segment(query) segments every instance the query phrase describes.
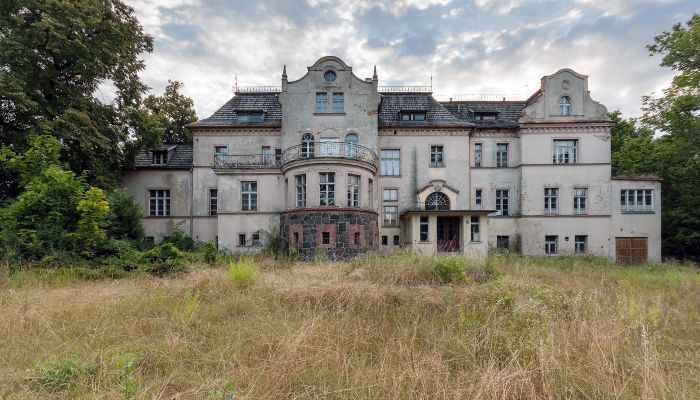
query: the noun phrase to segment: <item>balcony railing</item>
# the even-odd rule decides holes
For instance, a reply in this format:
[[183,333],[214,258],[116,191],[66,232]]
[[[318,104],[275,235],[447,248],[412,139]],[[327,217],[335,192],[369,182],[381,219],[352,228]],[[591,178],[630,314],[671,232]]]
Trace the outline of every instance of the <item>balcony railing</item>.
[[280,157],[276,157],[268,154],[254,154],[252,155],[215,155],[215,168],[219,169],[242,168],[249,168],[253,169],[264,168],[281,168],[281,161]]
[[372,149],[353,143],[349,143],[338,141],[320,141],[318,142],[304,142],[286,149],[282,153],[281,165],[296,161],[314,159],[349,159],[370,164],[377,169],[377,155]]

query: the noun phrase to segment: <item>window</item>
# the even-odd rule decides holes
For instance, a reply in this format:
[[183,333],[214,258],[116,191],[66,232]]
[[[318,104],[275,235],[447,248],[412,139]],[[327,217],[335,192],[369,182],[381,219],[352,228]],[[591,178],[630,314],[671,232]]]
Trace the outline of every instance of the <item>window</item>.
[[574,188],[574,214],[587,214],[587,188]]
[[383,206],[384,214],[384,226],[393,227],[398,226],[398,206]]
[[621,191],[621,208],[623,212],[639,212],[652,211],[654,210],[653,201],[653,189],[629,189]]
[[310,158],[314,156],[314,138],[312,134],[307,133],[302,136],[302,145],[301,154],[302,158]]
[[483,200],[482,193],[482,189],[476,189],[475,192],[475,208],[477,209],[481,209],[482,207]]
[[149,216],[170,216],[170,190],[164,189],[166,190],[149,190]]
[[262,146],[262,161],[264,165],[271,165],[272,158],[271,147],[267,146]]
[[553,140],[553,164],[571,164],[577,162],[577,148],[578,140]]
[[238,243],[239,246],[245,246],[246,244],[246,235],[244,234],[239,234],[239,238]]
[[545,253],[548,254],[557,254],[557,248],[558,236],[545,236]]
[[257,211],[257,182],[247,182],[243,181],[245,182],[241,182],[241,194],[242,198],[241,202],[242,206],[242,211]]
[[570,97],[566,96],[562,96],[559,103],[560,107],[560,115],[563,116],[567,116],[571,115],[571,101]]
[[354,158],[358,157],[358,136],[354,133],[348,133],[345,138],[345,156],[349,158]]
[[506,143],[498,143],[497,146],[496,157],[496,161],[497,167],[507,167],[508,165],[508,144]]
[[336,80],[337,76],[335,72],[331,70],[324,72],[324,78],[325,82],[329,83],[333,83]]
[[497,248],[500,249],[509,249],[509,236],[497,236]]
[[482,166],[482,144],[477,142],[474,146],[474,165],[477,169],[478,168]]
[[389,176],[400,176],[400,150],[396,149],[382,149],[380,152],[380,175]]
[[509,215],[509,190],[496,190],[496,210],[498,213],[498,215],[505,215],[505,216]]
[[474,114],[476,122],[477,121],[494,121],[497,119],[498,113],[494,112],[475,112]]
[[360,246],[360,232],[354,232],[353,240],[353,244],[356,246]]
[[256,123],[263,122],[264,118],[264,114],[261,112],[237,112],[237,120],[238,122],[247,123]]
[[217,215],[218,211],[218,190],[216,189],[210,189],[209,192],[209,215]]
[[587,245],[587,235],[575,235],[575,253],[582,254],[582,253],[586,253]]
[[344,93],[340,92],[334,92],[332,96],[332,112],[335,113],[343,113],[344,111]]
[[427,196],[425,203],[425,210],[450,210],[450,202],[449,198],[446,194],[439,192],[433,192]]
[[299,239],[299,232],[293,232],[292,246],[295,247],[299,245],[300,244]]
[[558,205],[557,207],[558,199],[558,188],[545,188],[544,193],[544,210],[545,214],[556,214],[558,211]]
[[261,244],[260,241],[260,234],[258,233],[253,233],[252,236],[251,241],[253,246],[258,246]]
[[165,165],[166,163],[167,155],[167,151],[159,150],[155,150],[153,151],[152,152],[152,164],[155,165]]
[[359,197],[360,189],[360,176],[356,175],[348,175],[347,192],[347,203],[349,207],[359,207],[360,203]]
[[323,232],[322,233],[322,244],[325,245],[330,245],[330,232],[326,231],[325,231]]
[[228,155],[228,147],[226,146],[215,146],[214,148],[216,157],[223,157],[227,155]]
[[316,95],[316,112],[319,113],[324,113],[328,111],[328,97],[327,93],[323,92],[317,92]]
[[382,245],[388,245],[388,236],[384,235],[382,237]]
[[474,242],[479,242],[480,240],[480,223],[479,219],[481,219],[477,216],[472,216],[471,219],[471,241]]
[[402,112],[400,116],[401,117],[401,121],[426,121],[426,113],[424,112]]
[[318,203],[322,206],[330,206],[335,205],[335,173],[320,173],[319,176],[320,202]]
[[383,201],[398,201],[398,189],[383,189]]
[[398,235],[394,235],[393,238],[393,242],[394,246],[400,246],[400,236]]
[[373,181],[374,180],[370,179],[368,181],[368,201],[370,208],[373,208],[374,207],[373,202]]
[[440,167],[444,166],[444,159],[443,146],[431,146],[430,165],[432,167]]
[[420,226],[419,224],[420,232],[420,242],[426,242],[428,241],[429,233],[429,217],[425,216],[421,216],[423,217],[420,217]]
[[306,174],[295,175],[296,199],[296,207],[306,207]]
[[276,148],[275,151],[275,158],[274,163],[275,161],[275,166],[281,166],[282,162],[282,149],[280,148]]

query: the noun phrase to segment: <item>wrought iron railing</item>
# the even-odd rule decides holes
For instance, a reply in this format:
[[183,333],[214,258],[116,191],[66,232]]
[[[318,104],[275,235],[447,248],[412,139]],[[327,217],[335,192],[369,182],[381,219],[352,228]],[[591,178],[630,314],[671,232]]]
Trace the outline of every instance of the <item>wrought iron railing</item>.
[[277,93],[281,92],[281,86],[242,86],[236,85],[233,90],[237,93]]
[[312,159],[328,159],[332,158],[349,159],[364,162],[369,164],[376,168],[377,166],[377,154],[371,149],[354,143],[350,143],[339,141],[319,141],[315,142],[304,142],[286,149],[283,151],[281,161],[282,165],[296,161]]
[[432,93],[432,86],[411,86],[393,85],[388,86],[379,86],[377,90],[381,93]]
[[268,154],[255,154],[251,155],[215,155],[215,168],[219,169],[240,168],[281,168],[281,160],[279,156],[276,157]]

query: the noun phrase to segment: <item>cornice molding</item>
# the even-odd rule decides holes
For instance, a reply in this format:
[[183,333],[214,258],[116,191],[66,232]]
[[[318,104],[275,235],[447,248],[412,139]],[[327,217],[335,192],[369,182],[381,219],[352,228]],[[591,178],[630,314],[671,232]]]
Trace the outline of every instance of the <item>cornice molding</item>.
[[270,129],[251,129],[229,128],[214,128],[208,129],[197,130],[194,134],[194,138],[201,136],[205,137],[208,136],[282,136],[282,131],[280,128]]

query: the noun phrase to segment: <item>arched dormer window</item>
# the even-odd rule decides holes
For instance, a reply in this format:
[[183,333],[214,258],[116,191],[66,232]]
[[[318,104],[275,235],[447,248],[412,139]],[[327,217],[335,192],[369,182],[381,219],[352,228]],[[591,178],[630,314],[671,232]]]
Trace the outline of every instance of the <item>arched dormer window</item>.
[[446,194],[439,192],[434,192],[427,196],[425,203],[425,210],[450,210],[450,202],[449,198]]
[[567,96],[562,96],[559,103],[560,107],[560,115],[563,116],[567,116],[571,115],[571,98]]
[[302,136],[301,147],[301,154],[302,158],[310,158],[314,156],[314,136],[310,133],[306,133]]
[[348,133],[345,138],[345,156],[349,158],[353,158],[357,157],[358,151],[357,144],[358,146],[358,138],[357,134],[353,133]]

